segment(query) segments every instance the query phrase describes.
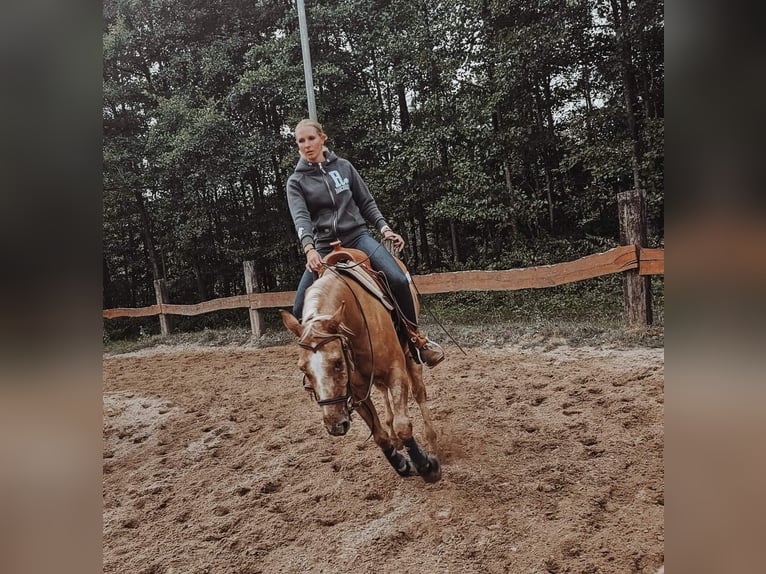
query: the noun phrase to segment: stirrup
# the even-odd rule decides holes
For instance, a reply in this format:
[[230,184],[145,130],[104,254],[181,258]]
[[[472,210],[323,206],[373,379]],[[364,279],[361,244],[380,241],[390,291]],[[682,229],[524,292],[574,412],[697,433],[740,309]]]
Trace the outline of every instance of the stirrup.
[[417,346],[415,341],[410,340],[411,353],[416,363],[420,364],[424,364],[430,368],[433,368],[444,360],[446,355],[442,347],[436,343],[425,338],[424,338],[426,342],[419,347]]

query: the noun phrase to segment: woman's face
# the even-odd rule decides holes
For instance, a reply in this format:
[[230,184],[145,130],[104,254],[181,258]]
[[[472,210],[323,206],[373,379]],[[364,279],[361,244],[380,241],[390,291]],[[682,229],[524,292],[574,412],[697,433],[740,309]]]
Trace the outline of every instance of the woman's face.
[[302,126],[295,133],[296,142],[298,146],[300,154],[305,160],[315,163],[321,163],[324,159],[323,146],[327,138],[326,134],[320,134],[315,127],[309,126]]

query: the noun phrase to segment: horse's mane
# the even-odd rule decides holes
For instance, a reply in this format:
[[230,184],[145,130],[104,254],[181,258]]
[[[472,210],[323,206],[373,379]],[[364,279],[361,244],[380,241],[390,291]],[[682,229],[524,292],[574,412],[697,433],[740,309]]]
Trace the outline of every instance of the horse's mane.
[[[323,299],[330,295],[328,284],[328,275],[322,275],[311,287],[306,294],[304,315],[303,319],[304,331],[300,341],[302,342],[312,339],[321,339],[338,333],[330,333],[326,330],[326,322],[333,318],[333,314],[324,313],[320,313],[318,308]],[[338,332],[350,336],[354,336],[354,333],[344,324],[341,321],[338,325]]]
[[326,276],[322,276],[307,290],[304,303],[303,323],[306,325],[312,322],[324,320],[331,318],[332,314],[320,314],[318,309],[319,305],[327,296],[327,285]]

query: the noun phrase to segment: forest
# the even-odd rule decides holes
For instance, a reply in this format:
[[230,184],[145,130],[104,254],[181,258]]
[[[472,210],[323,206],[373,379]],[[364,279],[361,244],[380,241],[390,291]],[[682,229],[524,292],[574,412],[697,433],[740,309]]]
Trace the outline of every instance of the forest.
[[[657,0],[365,0],[306,0],[306,10],[318,118],[329,137],[328,147],[355,164],[391,225],[408,242],[403,258],[414,274],[472,269],[506,269],[567,261],[618,246],[617,193],[638,188],[645,190],[650,246],[664,246],[664,2]],[[242,261],[255,260],[261,291],[293,291],[305,263],[287,207],[285,185],[299,157],[291,129],[308,114],[296,3],[290,0],[103,0],[103,307],[141,307],[155,303],[153,279],[165,278],[172,303],[192,303],[244,293]]]

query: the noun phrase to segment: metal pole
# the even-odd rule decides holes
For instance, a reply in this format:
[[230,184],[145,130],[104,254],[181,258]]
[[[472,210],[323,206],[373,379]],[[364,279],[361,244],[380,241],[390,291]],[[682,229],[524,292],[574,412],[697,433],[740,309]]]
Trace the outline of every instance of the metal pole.
[[296,0],[298,13],[302,52],[306,87],[308,110],[310,119],[317,121],[317,116],[314,96],[314,92],[312,74],[312,67],[309,48],[307,26],[304,3],[303,0]]

